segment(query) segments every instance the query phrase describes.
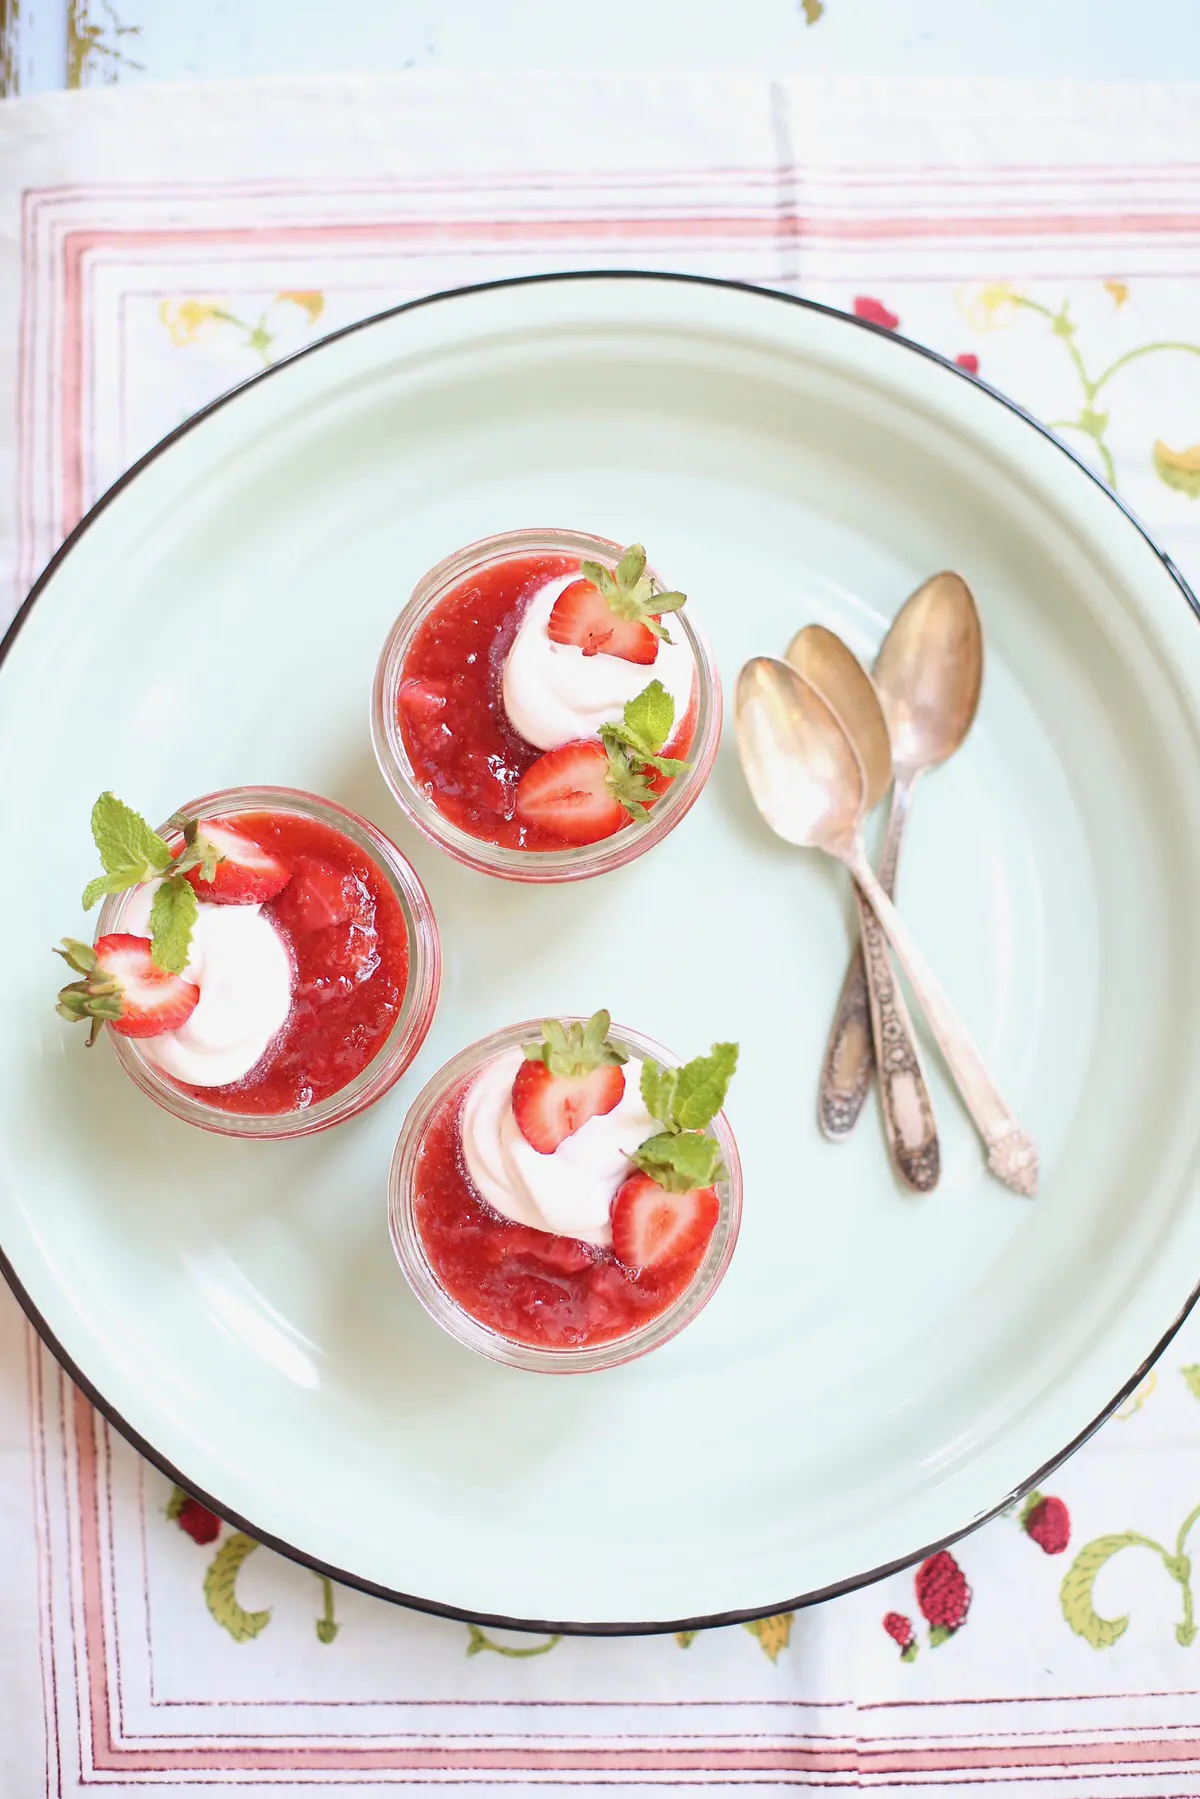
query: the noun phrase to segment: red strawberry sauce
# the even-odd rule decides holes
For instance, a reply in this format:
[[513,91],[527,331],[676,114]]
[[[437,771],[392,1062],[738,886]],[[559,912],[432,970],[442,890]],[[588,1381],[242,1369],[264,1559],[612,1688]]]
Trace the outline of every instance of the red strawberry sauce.
[[[523,774],[542,753],[516,732],[504,709],[501,688],[505,662],[528,602],[547,582],[579,570],[579,558],[535,554],[498,563],[468,577],[433,609],[416,632],[405,660],[397,701],[398,725],[417,783],[449,821],[476,838],[509,849],[544,851],[575,847],[559,836],[520,821],[515,815],[516,788]],[[696,724],[697,694],[694,686],[691,704],[663,753],[683,760],[689,754]],[[655,677],[652,663],[645,670],[647,684]],[[667,781],[655,776],[655,786],[665,787]]]
[[548,1349],[595,1346],[627,1335],[666,1311],[690,1285],[707,1252],[708,1243],[666,1268],[630,1273],[608,1252],[567,1237],[553,1236],[501,1218],[477,1194],[462,1157],[459,1119],[465,1086],[450,1094],[429,1124],[419,1151],[414,1177],[414,1217],[429,1263],[442,1288],[470,1315],[512,1341]]
[[408,981],[409,947],[405,921],[397,898],[377,866],[346,837],[322,821],[288,814],[241,814],[225,822],[285,862],[293,872],[288,885],[263,909],[289,947],[295,970],[291,1012],[277,1039],[257,1065],[239,1082],[219,1088],[197,1088],[177,1083],[200,1100],[234,1114],[275,1115],[307,1107],[340,1090],[371,1061],[388,1036],[401,1009]]

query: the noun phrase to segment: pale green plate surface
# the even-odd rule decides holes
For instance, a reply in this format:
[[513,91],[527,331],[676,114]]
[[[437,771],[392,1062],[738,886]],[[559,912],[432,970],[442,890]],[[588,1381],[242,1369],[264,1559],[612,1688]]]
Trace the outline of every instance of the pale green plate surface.
[[[0,1023],[0,1243],[31,1307],[108,1407],[190,1481],[258,1530],[357,1579],[437,1605],[519,1619],[634,1626],[760,1609],[861,1577],[968,1525],[1020,1485],[1098,1416],[1187,1305],[1200,1265],[1197,864],[1200,853],[1200,628],[1164,562],[1090,477],[1011,409],[901,343],[785,301],[704,283],[595,278],[481,290],[396,314],[340,338],[251,386],[158,454],[83,532],[44,589],[0,666],[0,835],[11,850],[0,910],[8,992]],[[712,639],[728,692],[740,662],[819,618],[869,655],[905,594],[935,568],[959,567],[978,594],[990,652],[982,708],[967,749],[921,790],[901,877],[901,904],[1042,1152],[1043,1196],[1030,1205],[985,1177],[975,1137],[934,1065],[946,1171],[934,1197],[914,1200],[892,1182],[872,1105],[848,1146],[826,1146],[813,1124],[817,1069],[848,946],[847,890],[838,872],[769,838],[745,796],[729,731],[704,798],[665,845],[619,874],[571,888],[515,888],[458,869],[404,826],[370,758],[366,702],[380,639],[421,571],[459,544],[502,528],[553,523],[644,542]],[[84,928],[77,895],[92,869],[87,809],[106,785],[157,818],[200,791],[246,782],[307,786],[363,812],[393,834],[427,883],[444,936],[444,999],[422,1055],[392,1095],[358,1122],[306,1143],[249,1146],[205,1137],[158,1112],[54,1016],[51,941]],[[549,1380],[485,1364],[443,1337],[410,1297],[388,1247],[387,1162],[408,1098],[453,1050],[516,1017],[599,1007],[685,1053],[736,1036],[744,1058],[728,1107],[746,1168],[743,1236],[723,1289],[693,1328],[653,1357],[602,1376]]]

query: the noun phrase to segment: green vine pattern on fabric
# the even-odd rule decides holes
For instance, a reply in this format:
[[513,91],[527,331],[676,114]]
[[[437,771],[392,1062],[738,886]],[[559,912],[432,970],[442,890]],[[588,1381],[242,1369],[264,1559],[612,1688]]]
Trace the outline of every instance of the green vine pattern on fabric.
[[[966,313],[981,330],[996,329],[1023,311],[1044,321],[1068,358],[1080,389],[1080,404],[1074,415],[1047,420],[1050,429],[1084,435],[1096,446],[1108,485],[1116,490],[1118,483],[1115,461],[1107,439],[1111,416],[1107,403],[1109,384],[1124,370],[1146,357],[1168,353],[1200,357],[1200,344],[1181,340],[1151,341],[1126,351],[1097,373],[1092,372],[1079,341],[1079,326],[1071,316],[1069,300],[1064,299],[1056,310],[1007,283],[993,283],[977,291]],[[1200,443],[1178,452],[1159,441],[1153,446],[1153,467],[1164,484],[1194,499],[1200,498]],[[1127,302],[1130,290],[1123,282],[1109,281],[1104,284],[1117,309]]]
[[[258,1637],[272,1620],[271,1609],[249,1611],[238,1598],[237,1581],[247,1558],[260,1547],[257,1541],[242,1531],[232,1531],[219,1542],[203,1576],[203,1592],[208,1612],[235,1643],[245,1643]],[[555,1649],[563,1639],[555,1633],[543,1641],[518,1646],[499,1642],[479,1626],[468,1624],[467,1657],[489,1652],[514,1661],[538,1658]],[[794,1616],[793,1612],[745,1623],[744,1630],[755,1636],[764,1652],[773,1663],[790,1643]],[[164,1509],[167,1520],[177,1525],[186,1524],[185,1508],[192,1507],[208,1526],[199,1541],[211,1540],[220,1530],[220,1521],[176,1485]],[[321,1588],[322,1609],[315,1621],[315,1633],[321,1644],[333,1644],[340,1629],[335,1612],[335,1585],[327,1576],[315,1574]],[[700,1632],[692,1631],[676,1633],[678,1646],[687,1648]]]
[[525,1647],[515,1647],[494,1642],[480,1627],[468,1624],[469,1640],[466,1653],[469,1658],[485,1651],[489,1651],[511,1659],[527,1659],[541,1656],[554,1649],[561,1640],[560,1635],[551,1635],[544,1642]]
[[277,293],[252,322],[245,320],[216,299],[187,298],[162,300],[158,308],[159,319],[175,347],[184,348],[205,342],[221,332],[236,334],[241,348],[251,351],[268,367],[271,363],[281,320],[280,307],[297,308],[305,314],[309,327],[314,326],[323,314],[325,306],[324,294],[316,291],[289,290]]
[[246,1558],[258,1548],[257,1542],[244,1533],[235,1532],[223,1542],[211,1561],[204,1578],[204,1596],[210,1614],[236,1642],[244,1642],[258,1636],[271,1620],[271,1610],[248,1611],[239,1602],[236,1595],[237,1577]]
[[[1103,1535],[1090,1541],[1077,1553],[1062,1582],[1059,1598],[1064,1619],[1072,1630],[1097,1650],[1111,1649],[1124,1634],[1130,1623],[1129,1617],[1106,1618],[1096,1610],[1092,1590],[1102,1569],[1117,1555],[1131,1548],[1141,1548],[1158,1556],[1167,1575],[1179,1585],[1182,1614],[1174,1629],[1178,1645],[1188,1649],[1198,1636],[1192,1582],[1193,1564],[1186,1550],[1187,1541],[1200,1516],[1200,1504],[1191,1510],[1180,1526],[1172,1549],[1135,1530]],[[1180,1370],[1191,1394],[1200,1399],[1200,1365],[1189,1365]]]
[[[236,1643],[251,1641],[267,1627],[272,1615],[270,1609],[249,1612],[237,1597],[237,1579],[246,1560],[261,1545],[245,1532],[233,1531],[218,1544],[203,1577],[203,1592],[208,1612]],[[175,1485],[164,1509],[167,1520],[187,1531],[198,1544],[212,1543],[223,1529],[218,1517]],[[317,1574],[322,1594],[322,1609],[314,1624],[318,1641],[331,1645],[340,1629],[335,1614],[335,1588],[330,1578]]]

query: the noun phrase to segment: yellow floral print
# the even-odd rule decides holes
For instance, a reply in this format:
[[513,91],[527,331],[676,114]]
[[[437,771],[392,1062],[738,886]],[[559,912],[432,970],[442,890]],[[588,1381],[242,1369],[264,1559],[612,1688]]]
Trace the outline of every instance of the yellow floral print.
[[984,284],[961,290],[959,297],[959,308],[972,327],[979,332],[989,332],[1007,328],[1014,323],[1020,301],[1019,293],[1009,284],[1001,282]]
[[1154,1391],[1157,1384],[1157,1375],[1155,1371],[1151,1371],[1115,1414],[1116,1419],[1126,1420],[1137,1414]]
[[270,365],[280,317],[276,310],[281,305],[298,307],[304,314],[309,327],[313,326],[325,310],[324,294],[314,290],[291,290],[277,293],[253,323],[243,319],[218,300],[193,298],[163,300],[159,306],[159,318],[176,347],[185,347],[205,341],[222,326],[241,337],[241,346],[257,355],[265,366]]
[[1185,450],[1175,451],[1160,439],[1154,444],[1153,456],[1155,469],[1164,484],[1193,500],[1200,499],[1200,442]]
[[301,308],[306,312],[309,324],[315,324],[324,311],[325,302],[323,294],[317,291],[282,291],[275,296],[279,302],[289,302]]
[[[1069,299],[1064,299],[1056,309],[1006,283],[993,283],[961,290],[957,300],[961,311],[977,331],[984,332],[1011,326],[1019,311],[1041,321],[1061,344],[1080,390],[1080,403],[1075,415],[1046,420],[1051,430],[1083,434],[1093,442],[1110,488],[1117,487],[1117,468],[1107,438],[1111,417],[1108,387],[1114,376],[1143,357],[1168,352],[1200,357],[1200,344],[1186,341],[1167,340],[1144,343],[1124,352],[1098,374],[1092,374],[1090,363],[1078,341],[1080,327],[1071,315]],[[1153,450],[1153,466],[1161,482],[1190,498],[1200,498],[1200,445],[1177,452],[1160,441]],[[1129,300],[1128,284],[1109,279],[1103,285],[1117,308]]]
[[172,343],[178,346],[192,345],[212,336],[216,331],[221,315],[215,303],[196,299],[172,300],[163,299],[158,308],[160,320],[169,333]]

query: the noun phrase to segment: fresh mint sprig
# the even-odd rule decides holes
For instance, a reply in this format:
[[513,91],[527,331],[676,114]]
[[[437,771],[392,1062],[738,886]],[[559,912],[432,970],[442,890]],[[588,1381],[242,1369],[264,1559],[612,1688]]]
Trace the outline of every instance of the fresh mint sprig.
[[646,771],[651,770],[672,778],[691,766],[689,762],[660,755],[674,727],[675,710],[673,698],[657,678],[624,706],[622,722],[602,725],[599,733],[609,761],[606,782],[613,795],[635,819],[644,819],[656,795]]
[[664,1128],[643,1142],[630,1158],[634,1165],[667,1191],[682,1192],[710,1186],[728,1175],[717,1142],[705,1129],[721,1108],[738,1061],[738,1045],[730,1043],[714,1044],[708,1056],[698,1057],[679,1068],[664,1068],[649,1058],[642,1064],[641,1095],[648,1111]]
[[169,973],[181,975],[187,964],[192,933],[198,914],[197,898],[191,883],[184,878],[188,870],[199,870],[202,880],[212,880],[220,856],[215,847],[199,836],[197,821],[179,821],[185,848],[175,857],[168,843],[138,814],[108,791],[98,797],[91,814],[91,830],[104,872],[87,884],[82,897],[83,908],[90,911],[102,897],[119,893],[152,880],[161,881],[153,900],[150,918],[151,957],[156,966]]
[[671,640],[658,615],[678,611],[686,602],[687,595],[677,591],[656,592],[653,578],[646,573],[646,553],[643,545],[635,544],[624,549],[614,572],[594,561],[582,561],[580,567],[581,575],[601,592],[612,612],[621,619],[644,624],[655,637],[670,644]]

